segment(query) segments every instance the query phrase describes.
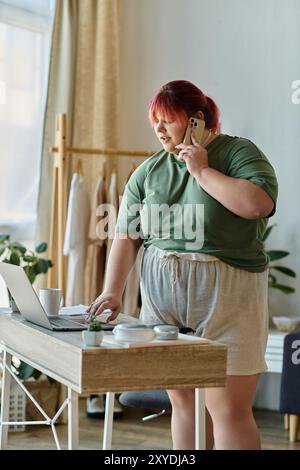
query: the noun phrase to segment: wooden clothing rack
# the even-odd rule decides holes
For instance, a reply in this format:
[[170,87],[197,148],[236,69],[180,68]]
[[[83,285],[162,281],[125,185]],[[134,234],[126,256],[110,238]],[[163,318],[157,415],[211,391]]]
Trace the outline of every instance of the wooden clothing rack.
[[[52,203],[50,232],[49,249],[49,257],[52,261],[54,265],[57,265],[57,285],[54,285],[54,273],[53,269],[49,269],[47,283],[48,287],[57,287],[62,289],[64,296],[66,292],[66,258],[63,254],[63,250],[67,211],[68,196],[67,193],[68,180],[69,158],[70,154],[79,154],[83,156],[98,155],[102,156],[147,157],[153,155],[154,151],[134,151],[125,149],[103,148],[99,149],[70,147],[66,147],[67,135],[67,114],[58,114],[56,120],[56,125],[55,146],[50,148],[50,152],[54,155],[54,167],[52,193]],[[82,171],[81,163],[78,163],[77,170]],[[57,250],[54,249],[57,245]]]

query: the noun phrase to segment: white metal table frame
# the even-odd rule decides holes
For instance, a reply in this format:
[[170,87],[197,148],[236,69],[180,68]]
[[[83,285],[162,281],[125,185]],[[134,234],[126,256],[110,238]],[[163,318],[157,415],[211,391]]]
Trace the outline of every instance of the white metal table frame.
[[[12,355],[2,345],[3,351],[3,356],[0,365],[3,370],[1,400],[0,429],[0,449],[7,448],[8,429],[9,425],[15,424],[34,425],[46,425],[51,427],[52,432],[57,449],[61,449],[55,426],[58,418],[67,405],[68,408],[68,450],[77,449],[79,444],[79,414],[78,410],[79,406],[78,400],[79,394],[68,386],[68,395],[52,419],[51,419],[16,375],[11,368],[12,360]],[[9,422],[10,387],[12,378],[16,381],[28,397],[34,404],[45,418],[44,420],[16,422]],[[195,450],[205,450],[206,446],[205,419],[205,394],[204,389],[196,388],[195,391]],[[110,450],[112,441],[113,419],[114,397],[114,392],[107,392],[103,436],[103,450]]]
[[[68,387],[68,396],[51,419],[13,371],[11,367],[12,361],[12,355],[4,347],[2,360],[0,364],[3,373],[2,380],[1,405],[0,424],[0,449],[5,449],[7,445],[8,429],[9,425],[17,425],[21,424],[28,425],[45,425],[50,426],[57,450],[61,450],[61,447],[55,427],[57,420],[65,408],[68,407],[68,449],[74,449],[78,447],[78,394]],[[10,386],[12,377],[16,381],[21,388],[38,409],[45,419],[44,420],[28,421],[9,421]]]

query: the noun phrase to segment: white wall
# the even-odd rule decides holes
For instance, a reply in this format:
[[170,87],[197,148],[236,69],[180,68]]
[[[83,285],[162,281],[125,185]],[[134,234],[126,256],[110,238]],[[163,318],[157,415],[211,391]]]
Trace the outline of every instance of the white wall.
[[[221,110],[222,132],[251,138],[262,149],[274,165],[279,181],[279,197],[277,213],[270,221],[278,224],[270,238],[271,249],[288,249],[293,255],[282,262],[297,271],[300,277],[300,223],[298,207],[300,199],[300,105],[291,103],[291,83],[300,77],[300,0],[210,0],[122,0],[121,65],[121,128],[120,143],[124,148],[139,149],[158,149],[159,145],[147,120],[147,109],[151,97],[163,83],[176,79],[186,79],[192,81],[215,99]],[[271,304],[275,314],[300,314],[300,297],[299,280],[295,281],[288,278],[287,282],[299,289],[295,295],[288,296],[271,291]]]

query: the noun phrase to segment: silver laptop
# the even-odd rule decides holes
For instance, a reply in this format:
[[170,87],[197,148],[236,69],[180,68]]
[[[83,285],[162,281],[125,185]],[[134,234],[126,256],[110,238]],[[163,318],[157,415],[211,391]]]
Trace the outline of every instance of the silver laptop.
[[3,278],[21,313],[25,320],[53,331],[78,331],[86,329],[86,325],[84,320],[79,321],[55,317],[55,318],[48,317],[40,302],[40,301],[27,276],[23,268],[22,267],[6,263],[0,262],[0,274]]

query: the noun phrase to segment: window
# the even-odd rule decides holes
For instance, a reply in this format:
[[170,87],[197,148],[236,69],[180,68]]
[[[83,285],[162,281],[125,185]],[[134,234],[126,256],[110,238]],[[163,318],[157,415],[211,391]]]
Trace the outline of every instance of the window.
[[10,233],[12,237],[21,240],[30,240],[34,238],[36,215],[43,130],[46,99],[50,50],[54,8],[54,0],[0,0],[0,140],[1,144],[0,159],[0,231]]

